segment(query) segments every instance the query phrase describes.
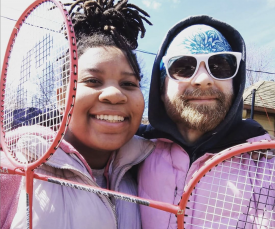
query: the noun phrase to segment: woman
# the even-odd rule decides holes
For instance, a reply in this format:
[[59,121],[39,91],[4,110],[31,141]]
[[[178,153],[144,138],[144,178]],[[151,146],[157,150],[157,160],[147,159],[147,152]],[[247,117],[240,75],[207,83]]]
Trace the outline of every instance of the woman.
[[[79,64],[78,69],[78,87],[73,115],[64,139],[55,153],[46,164],[37,169],[38,173],[60,177],[69,180],[131,194],[137,196],[137,186],[134,178],[129,170],[144,159],[155,148],[152,143],[137,137],[133,137],[139,127],[144,107],[144,101],[139,84],[141,76],[136,57],[131,50],[137,48],[137,37],[140,30],[144,36],[145,30],[142,21],[143,17],[136,13],[135,8],[146,16],[150,15],[133,5],[127,8],[127,1],[116,3],[99,1],[92,8],[88,1],[72,3],[69,11],[71,15],[77,38]],[[35,180],[34,185],[33,210],[33,228],[97,228],[141,228],[140,215],[138,205],[120,200],[110,199],[104,196],[52,184]],[[1,228],[26,228],[24,179],[11,180],[10,176],[1,176]],[[1,152],[2,162],[6,160]],[[82,10],[74,10],[78,6]],[[58,90],[59,94],[65,88]]]

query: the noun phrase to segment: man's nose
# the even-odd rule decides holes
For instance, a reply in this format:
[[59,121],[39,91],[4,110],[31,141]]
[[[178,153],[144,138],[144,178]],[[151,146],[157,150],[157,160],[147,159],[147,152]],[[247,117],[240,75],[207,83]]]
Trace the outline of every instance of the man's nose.
[[122,103],[126,103],[127,101],[127,97],[123,92],[118,86],[107,86],[109,87],[105,87],[101,92],[99,96],[99,101],[107,103],[116,104]]
[[205,88],[207,88],[213,86],[214,82],[215,79],[210,75],[206,67],[205,62],[201,62],[199,66],[198,70],[195,76],[192,78],[191,83],[194,86]]

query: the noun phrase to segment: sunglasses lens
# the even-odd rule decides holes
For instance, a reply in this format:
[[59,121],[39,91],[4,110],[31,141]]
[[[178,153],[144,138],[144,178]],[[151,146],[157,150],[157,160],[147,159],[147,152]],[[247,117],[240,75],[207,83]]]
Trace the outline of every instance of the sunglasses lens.
[[197,62],[196,58],[188,56],[184,56],[180,57],[175,57],[170,59],[168,63],[168,72],[171,78],[178,80],[181,80],[185,78],[190,78],[194,73],[196,69],[197,63]]
[[235,73],[237,69],[237,60],[235,56],[231,54],[219,54],[211,56],[208,60],[208,63],[209,69],[212,75],[217,78],[220,79],[226,79],[232,77]]

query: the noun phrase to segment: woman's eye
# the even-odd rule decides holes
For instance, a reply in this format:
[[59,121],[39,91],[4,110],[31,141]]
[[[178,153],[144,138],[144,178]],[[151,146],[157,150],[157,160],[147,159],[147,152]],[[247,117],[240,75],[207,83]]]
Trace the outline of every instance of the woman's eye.
[[129,87],[139,87],[139,84],[138,84],[134,82],[124,82],[123,81],[122,86]]
[[87,79],[83,82],[90,84],[97,84],[101,82],[97,79],[93,78],[88,78],[90,79]]

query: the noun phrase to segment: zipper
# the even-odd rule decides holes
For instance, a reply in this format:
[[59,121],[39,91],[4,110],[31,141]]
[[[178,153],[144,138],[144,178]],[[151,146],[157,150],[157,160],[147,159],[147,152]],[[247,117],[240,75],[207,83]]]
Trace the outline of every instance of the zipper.
[[[189,168],[185,176],[183,189],[183,191],[186,184],[186,180],[189,170],[191,166],[191,159],[188,153],[184,150],[182,146],[181,146],[177,143],[170,140],[171,139],[164,138],[160,138],[162,139],[166,139],[174,143],[175,144],[177,144],[181,149],[181,150],[187,154],[189,158]],[[174,192],[174,199],[173,203],[174,202],[177,195],[178,188],[176,185]],[[167,229],[171,228],[169,227],[171,220],[171,218],[173,214],[171,212],[170,214],[169,221]]]
[[119,184],[122,178],[129,169],[135,165],[136,165],[143,161],[152,153],[155,148],[155,146],[153,146],[153,147],[150,151],[149,153],[148,153],[140,159],[137,161],[133,163],[124,165],[119,172],[114,186],[114,190],[117,191],[118,189]]
[[[124,165],[119,172],[114,186],[114,191],[118,191],[118,187],[120,183],[122,178],[129,169],[135,165],[139,164],[141,162],[147,158],[153,151],[155,148],[155,144],[150,151],[144,156],[137,161],[136,161],[133,163]],[[115,207],[118,200],[115,197],[114,199],[114,205]]]
[[[140,163],[141,162],[147,158],[155,148],[155,145],[150,151],[149,153],[148,153],[137,161],[131,164],[127,164],[122,167],[117,177],[114,190],[115,191],[117,190],[120,182],[124,174],[133,166]],[[118,225],[116,213],[116,208],[115,208],[117,200],[115,198],[114,204],[112,203],[110,199],[104,196],[99,196],[106,207],[110,207],[113,213],[114,218],[116,226],[117,229],[118,227]],[[90,177],[83,173],[77,169],[73,168],[61,168],[53,163],[53,162],[48,161],[46,164],[54,168],[61,169],[67,169],[73,171],[77,174],[81,176],[83,176],[89,180],[94,186],[99,187],[97,183]],[[79,162],[80,161],[76,155],[75,154],[71,154],[69,155],[78,161]],[[83,164],[82,161],[81,164]]]
[[[47,165],[54,168],[58,169],[62,169],[63,170],[67,169],[74,172],[76,174],[81,177],[82,176],[83,176],[89,180],[93,186],[100,187],[93,179],[80,171],[78,169],[72,168],[66,167],[68,168],[61,168],[53,163],[48,161],[46,164]],[[107,208],[109,208],[110,207],[113,214],[114,219],[116,227],[117,229],[118,227],[118,225],[116,213],[115,204],[113,204],[109,198],[105,196],[97,195],[102,201]],[[78,161],[80,161],[79,160],[76,155],[72,154],[69,155],[71,156]],[[81,164],[83,164],[82,161]],[[90,185],[89,183],[88,185]]]
[[[170,214],[169,218],[168,227],[167,229],[169,229],[169,226],[171,222],[171,219],[173,215],[177,218],[177,216],[171,213],[168,214]],[[174,203],[177,193],[177,187],[176,185],[174,192],[174,201],[173,201]]]
[[176,197],[177,193],[177,185],[174,192],[174,197]]

